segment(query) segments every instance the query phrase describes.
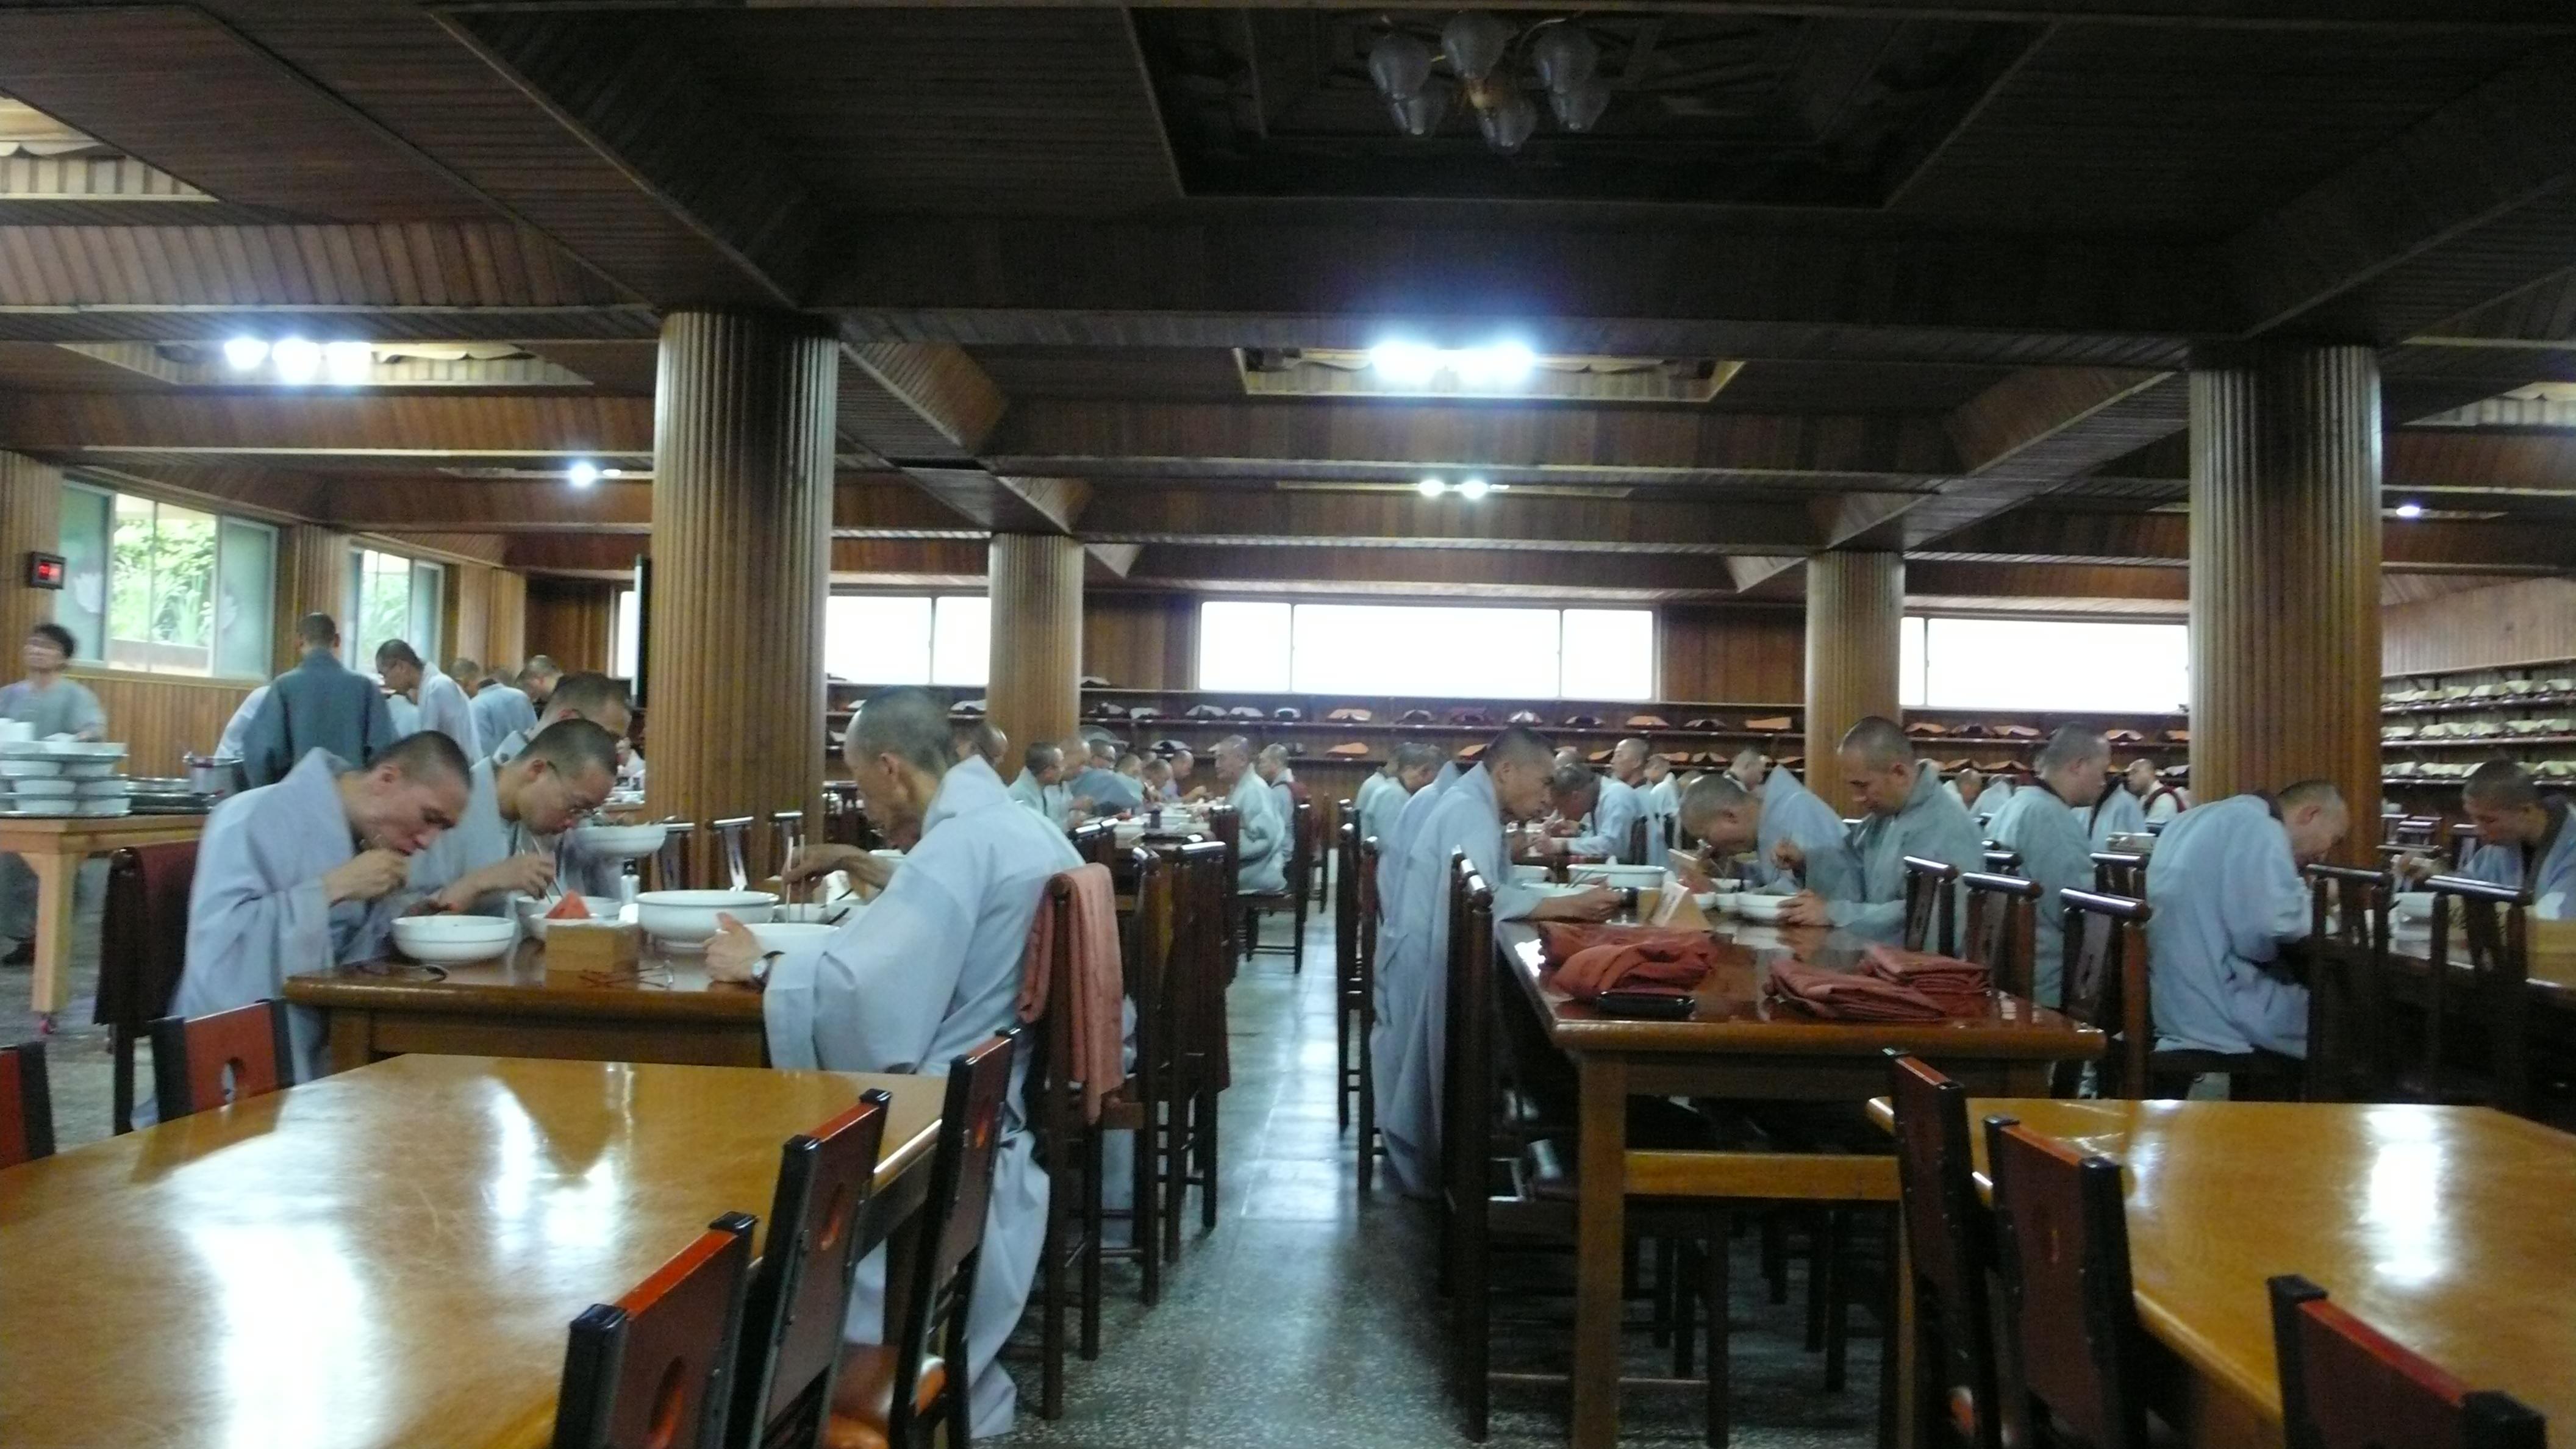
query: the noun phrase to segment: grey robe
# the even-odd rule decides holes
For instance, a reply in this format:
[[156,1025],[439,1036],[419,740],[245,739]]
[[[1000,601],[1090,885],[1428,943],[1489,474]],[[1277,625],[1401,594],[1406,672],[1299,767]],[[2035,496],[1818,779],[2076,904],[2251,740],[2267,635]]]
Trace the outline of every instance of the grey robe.
[[1828,901],[1832,924],[1885,943],[1901,942],[1904,930],[1907,855],[1938,860],[1967,871],[1983,870],[1983,835],[1963,807],[1943,792],[1935,765],[1918,761],[1914,788],[1904,806],[1894,816],[1870,815],[1851,833],[1851,845],[1861,867],[1858,889],[1838,895],[1809,880]]
[[1289,831],[1277,815],[1275,799],[1269,785],[1249,766],[1234,784],[1227,801],[1238,811],[1238,889],[1251,894],[1284,891]]
[[2243,1054],[2256,1046],[2299,1058],[2307,1053],[2308,991],[2278,968],[2281,945],[2305,937],[2311,925],[2310,898],[2284,828],[2267,797],[2247,793],[2185,812],[2161,833],[2147,869],[2151,997],[2157,1046]]
[[1389,781],[1383,789],[1365,793],[1367,798],[1357,803],[1359,834],[1362,839],[1373,837],[1379,839],[1381,852],[1387,850],[1399,817],[1411,797],[1398,782]]
[[2534,899],[2534,918],[2553,921],[2576,919],[2576,819],[2565,800],[2553,797],[2543,802],[2552,820],[2549,835],[2540,844],[2528,873],[2522,847],[2502,845],[2479,845],[2463,863],[2462,874],[2475,879],[2528,890]]
[[2079,823],[2082,813],[2068,806],[2043,784],[2035,783],[2016,791],[1989,822],[1992,839],[2023,856],[2022,876],[2044,887],[2038,903],[2034,943],[2034,1000],[2055,1008],[2062,1004],[2064,974],[2064,919],[2060,892],[2065,889],[2092,890],[2093,877],[2091,851]]
[[58,734],[81,735],[103,734],[106,718],[95,695],[75,679],[58,676],[52,686],[39,690],[27,679],[0,688],[0,717],[30,725],[39,741]]
[[1493,890],[1496,921],[1525,918],[1544,897],[1511,879],[1501,812],[1490,778],[1480,764],[1439,796],[1426,821],[1407,845],[1402,898],[1390,911],[1381,935],[1377,972],[1378,1019],[1372,1034],[1378,1125],[1385,1140],[1390,1176],[1402,1192],[1419,1197],[1438,1193],[1441,1075],[1444,1065],[1449,923],[1448,876],[1451,852],[1463,849]]
[[[190,899],[184,970],[170,1009],[177,1016],[200,1016],[280,995],[286,977],[381,956],[394,911],[393,900],[327,902],[321,878],[359,853],[334,781],[345,765],[322,750],[313,750],[278,783],[230,797],[214,809],[202,839]],[[313,1080],[326,1070],[324,1021],[313,1009],[291,1008],[296,1081]]]
[[[503,819],[497,799],[496,768],[489,759],[478,761],[469,773],[469,800],[456,825],[411,858],[409,877],[399,897],[403,910],[471,873],[533,848],[527,833],[517,823]],[[475,898],[466,913],[515,919],[507,892],[491,892]]]
[[[528,834],[524,848],[555,857],[558,882],[565,892],[606,897],[621,895],[627,862],[623,859],[600,856],[583,851],[570,831],[557,835]],[[488,761],[495,769],[507,765],[525,751],[537,731],[533,727],[508,733],[492,749]]]
[[2106,788],[2103,798],[2093,807],[2072,809],[2086,835],[2091,849],[2097,851],[2111,850],[2111,840],[2117,835],[2144,833],[2147,821],[2138,798],[2116,781]]
[[1379,887],[1381,919],[1391,923],[1396,917],[1398,900],[1404,888],[1409,843],[1427,821],[1439,798],[1466,772],[1466,767],[1455,761],[1445,764],[1425,788],[1409,797],[1398,812],[1391,834],[1380,836]]
[[[1755,884],[1772,888],[1793,887],[1801,881],[1827,899],[1858,897],[1860,891],[1860,866],[1840,817],[1788,770],[1773,768],[1760,791],[1761,807],[1757,822]],[[1803,875],[1780,868],[1773,861],[1773,849],[1783,840],[1793,843],[1804,856]]]
[[[875,903],[818,945],[791,951],[773,963],[763,1001],[770,1055],[777,1068],[865,1072],[942,1072],[951,1060],[1019,1023],[1015,1009],[1027,936],[1047,880],[1081,862],[1062,833],[1015,804],[985,762],[972,758],[948,770],[923,822],[921,838]],[[977,1438],[1008,1432],[1016,1390],[996,1358],[1021,1317],[1042,1250],[1048,1189],[1021,1106],[1025,1045],[1008,1102],[970,1316],[970,1429]],[[885,1253],[881,1247],[864,1262],[844,1333],[853,1342],[883,1341]]]
[[308,650],[299,666],[278,676],[245,733],[242,758],[248,783],[254,787],[275,783],[315,748],[362,767],[399,738],[385,700],[374,681],[345,668],[328,649]]
[[1062,785],[1042,785],[1025,767],[1007,789],[1008,798],[1039,815],[1060,829],[1065,827],[1070,796]]
[[533,704],[525,693],[508,685],[495,682],[470,697],[469,706],[475,720],[479,738],[491,749],[515,732],[533,734],[537,718]]
[[1615,863],[1640,864],[1644,861],[1628,859],[1632,828],[1641,815],[1641,804],[1637,790],[1614,777],[1603,777],[1599,784],[1595,804],[1583,832],[1569,841],[1567,847],[1570,853],[1604,856]]
[[1091,813],[1096,816],[1106,816],[1140,808],[1144,804],[1142,783],[1113,771],[1092,766],[1074,778],[1065,789],[1067,799],[1086,797],[1093,801]]
[[468,761],[482,760],[488,748],[481,736],[468,698],[461,685],[431,664],[424,663],[417,693],[421,729],[437,731],[448,735],[459,747]]

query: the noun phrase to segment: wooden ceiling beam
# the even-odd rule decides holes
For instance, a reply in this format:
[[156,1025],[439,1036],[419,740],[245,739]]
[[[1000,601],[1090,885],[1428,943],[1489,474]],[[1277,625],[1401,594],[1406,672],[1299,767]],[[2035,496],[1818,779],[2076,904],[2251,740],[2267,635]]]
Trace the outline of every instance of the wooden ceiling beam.
[[2188,383],[2184,373],[2109,369],[2025,369],[2000,382],[1952,412],[1947,425],[1968,466],[1964,476],[1903,515],[1902,539],[1910,549],[2022,504],[2142,447],[2188,428]]
[[1709,503],[1663,497],[1615,498],[1532,497],[1500,492],[1472,502],[1454,497],[1427,499],[1410,492],[1348,493],[1215,488],[1120,487],[1099,492],[1077,531],[1085,540],[1140,544],[1383,549],[1543,550],[1710,555],[1803,551],[1817,542],[1803,511],[1793,504]]
[[0,447],[69,458],[140,453],[279,456],[588,457],[604,461],[649,459],[653,448],[651,398],[439,394],[390,396],[300,392],[217,394],[215,393],[0,394]]
[[[2066,509],[2031,509],[1977,523],[1942,540],[1938,547],[1908,551],[1909,563],[2115,566],[2187,569],[2189,561],[2189,519],[2181,512],[2125,513]],[[2383,564],[2391,570],[2414,572],[2490,572],[2500,574],[2566,574],[2576,566],[2576,520],[2458,520],[2391,521],[2382,533]]]

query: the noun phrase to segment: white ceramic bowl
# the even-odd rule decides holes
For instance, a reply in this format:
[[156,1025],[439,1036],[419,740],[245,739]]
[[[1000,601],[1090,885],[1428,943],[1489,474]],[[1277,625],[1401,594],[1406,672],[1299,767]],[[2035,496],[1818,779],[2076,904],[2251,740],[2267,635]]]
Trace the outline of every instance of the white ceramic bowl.
[[747,926],[759,942],[764,953],[790,950],[818,942],[836,933],[839,927],[817,923],[787,923],[772,921]]
[[2429,891],[2398,892],[2392,899],[2392,913],[2397,919],[2407,921],[2429,921],[2433,910],[2434,893]]
[[769,921],[780,899],[774,893],[722,890],[647,891],[637,896],[638,918],[645,933],[659,941],[678,946],[700,946],[718,930],[718,914],[729,914],[746,926]]
[[92,761],[72,760],[61,763],[61,773],[64,777],[79,780],[122,779],[120,763],[112,760],[100,760]]
[[86,817],[118,817],[130,813],[131,805],[127,799],[119,797],[112,799],[84,799],[75,801],[74,815]]
[[122,777],[100,779],[72,779],[75,795],[85,800],[113,798],[121,799],[131,792],[130,782]]
[[12,783],[12,788],[19,797],[72,797],[78,792],[78,782],[57,777],[16,778]]
[[14,814],[34,816],[68,816],[75,813],[75,801],[67,797],[17,797],[10,800],[8,807]]
[[516,922],[503,918],[468,915],[433,915],[396,918],[393,924],[393,939],[398,949],[412,960],[433,964],[465,964],[498,958],[508,953],[516,938]]
[[68,740],[49,740],[40,742],[46,755],[62,759],[85,760],[116,760],[126,758],[128,746],[122,743],[99,743]]
[[1569,867],[1569,879],[1574,882],[1603,884],[1618,888],[1651,889],[1660,887],[1665,873],[1662,867],[1613,865],[1591,865]]
[[784,904],[775,908],[770,917],[771,922],[782,924],[819,924],[836,926],[865,911],[868,904],[853,897],[846,897],[837,901],[820,904]]
[[61,776],[64,772],[64,764],[53,760],[21,758],[0,758],[0,778],[17,779],[52,778]]
[[1550,868],[1545,865],[1516,864],[1511,867],[1512,880],[1516,883],[1528,884],[1547,882]]
[[650,855],[661,847],[667,835],[667,827],[660,824],[636,825],[587,825],[578,827],[569,834],[581,851],[600,858],[615,859],[635,859]]
[[1746,893],[1734,897],[1731,907],[1734,913],[1746,920],[1761,923],[1775,923],[1779,921],[1782,908],[1789,898],[1755,893]]
[[[545,913],[559,903],[560,899],[550,901],[542,898],[522,896],[515,899],[514,903],[521,925],[537,940],[544,941],[549,923]],[[582,898],[593,921],[614,922],[619,918],[621,903],[614,897],[586,895]]]

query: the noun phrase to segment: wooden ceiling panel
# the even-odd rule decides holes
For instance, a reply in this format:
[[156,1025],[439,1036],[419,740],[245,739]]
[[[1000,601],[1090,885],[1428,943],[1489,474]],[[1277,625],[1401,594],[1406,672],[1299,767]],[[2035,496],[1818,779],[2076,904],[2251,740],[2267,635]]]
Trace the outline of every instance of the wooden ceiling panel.
[[1231,348],[1117,348],[1008,346],[972,348],[970,353],[1007,397],[1095,401],[1226,401],[1246,396]]
[[649,456],[653,447],[650,399],[577,396],[358,396],[328,393],[142,395],[0,394],[0,447],[69,456],[129,452],[290,455]]
[[401,224],[87,228],[0,227],[0,308],[81,308],[174,310],[224,308],[567,307],[606,304],[617,299],[541,235],[505,222],[418,222]]
[[0,342],[0,392],[26,392],[167,391],[170,385],[145,374],[49,343]]

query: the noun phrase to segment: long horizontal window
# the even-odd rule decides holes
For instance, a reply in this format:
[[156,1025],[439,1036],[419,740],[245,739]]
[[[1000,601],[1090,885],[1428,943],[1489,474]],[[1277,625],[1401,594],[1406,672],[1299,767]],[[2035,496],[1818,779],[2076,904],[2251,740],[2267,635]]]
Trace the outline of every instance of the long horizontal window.
[[66,589],[55,601],[56,620],[74,633],[80,659],[124,669],[201,676],[264,677],[270,672],[276,535],[269,526],[127,494],[67,482],[62,495],[61,545],[66,561]]
[[827,675],[836,680],[873,685],[929,685],[981,687],[988,679],[990,627],[989,599],[981,595],[927,596],[834,595],[826,602],[824,662]]
[[2190,692],[2188,630],[2185,624],[1908,616],[1902,623],[1900,703],[1910,707],[2151,713],[2187,709]]
[[1536,697],[1644,701],[1655,697],[1654,619],[1650,611],[1283,603],[1222,601],[1203,603],[1200,617],[1199,688],[1214,691],[1516,698]]

